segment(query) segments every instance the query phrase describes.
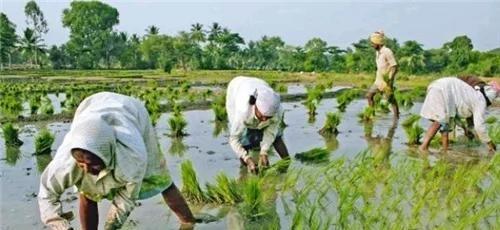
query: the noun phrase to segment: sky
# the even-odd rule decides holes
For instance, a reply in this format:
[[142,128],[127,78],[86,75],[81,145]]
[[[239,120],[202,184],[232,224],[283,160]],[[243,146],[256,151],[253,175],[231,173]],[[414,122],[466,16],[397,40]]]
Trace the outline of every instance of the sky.
[[[303,46],[310,38],[317,37],[327,41],[329,45],[345,48],[363,38],[367,38],[372,31],[383,30],[387,36],[396,38],[401,43],[408,40],[415,40],[424,45],[426,49],[440,47],[457,36],[466,35],[472,39],[475,49],[485,51],[500,47],[500,0],[492,1],[405,1],[285,1],[281,0],[261,1],[218,1],[200,0],[196,1],[146,0],[141,1],[121,0],[103,1],[118,9],[120,23],[114,29],[142,36],[148,26],[153,25],[159,27],[161,33],[173,35],[183,30],[189,30],[191,25],[198,22],[206,26],[206,30],[214,21],[241,35],[246,41],[259,39],[264,35],[281,37],[287,44]],[[70,1],[62,0],[37,1],[47,20],[50,30],[44,37],[47,44],[64,44],[69,38],[69,30],[61,25],[62,11],[70,6]],[[0,8],[17,27],[18,35],[26,27],[24,11],[25,0],[0,0]]]

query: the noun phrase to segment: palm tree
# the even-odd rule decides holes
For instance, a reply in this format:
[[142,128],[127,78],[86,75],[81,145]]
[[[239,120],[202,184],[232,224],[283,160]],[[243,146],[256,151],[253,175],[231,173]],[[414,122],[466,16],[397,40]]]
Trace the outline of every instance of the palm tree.
[[209,33],[208,39],[209,41],[213,41],[219,36],[222,31],[222,27],[216,22],[214,22],[211,27]]
[[32,29],[28,28],[26,28],[23,33],[23,36],[19,42],[19,48],[22,53],[27,56],[30,57],[29,60],[30,64],[33,64],[33,59],[35,65],[38,65],[38,54],[45,54],[46,52],[46,48],[45,44],[41,43],[44,41],[40,37],[36,35]]
[[203,25],[199,23],[196,23],[191,25],[191,36],[194,41],[200,42],[204,42],[206,38],[205,34],[203,30]]
[[159,28],[154,25],[149,26],[146,30],[147,34],[148,35],[155,35],[159,34]]

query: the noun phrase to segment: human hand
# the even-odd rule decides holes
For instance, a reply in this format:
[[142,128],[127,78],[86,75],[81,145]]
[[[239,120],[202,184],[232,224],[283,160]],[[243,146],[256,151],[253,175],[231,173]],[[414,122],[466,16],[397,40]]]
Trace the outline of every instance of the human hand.
[[260,154],[259,159],[259,166],[262,167],[269,167],[269,163],[268,156],[267,154]]
[[247,163],[247,168],[250,173],[258,174],[258,170],[255,163],[251,157],[248,157],[245,161],[246,165]]

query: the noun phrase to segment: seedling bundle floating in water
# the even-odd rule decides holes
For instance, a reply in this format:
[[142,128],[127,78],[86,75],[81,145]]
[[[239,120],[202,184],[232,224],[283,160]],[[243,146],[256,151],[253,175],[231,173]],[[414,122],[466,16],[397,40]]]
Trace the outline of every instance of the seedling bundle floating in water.
[[55,139],[54,135],[50,133],[51,132],[47,129],[42,129],[36,137],[35,142],[35,155],[51,154],[51,147]]
[[338,130],[337,128],[340,123],[341,119],[341,115],[337,113],[329,112],[328,114],[327,112],[325,123],[322,129],[320,130],[319,131],[320,134],[325,137],[329,137],[337,135],[339,131]]
[[173,105],[174,110],[171,114],[171,116],[168,121],[171,132],[170,135],[172,137],[181,137],[186,135],[185,131],[184,131],[187,125],[187,123],[185,119],[182,114],[180,107],[177,105]]
[[371,106],[368,106],[364,108],[362,112],[358,114],[359,120],[362,122],[368,122],[373,121],[373,120],[375,116],[375,108]]
[[9,146],[19,146],[23,144],[23,143],[18,137],[18,129],[15,128],[12,124],[13,123],[8,123],[2,126],[2,128],[3,136],[5,140],[5,144]]
[[323,148],[315,148],[305,152],[297,153],[294,158],[302,162],[318,163],[325,162],[329,160],[330,153],[331,152]]
[[338,105],[337,104],[337,108],[342,112],[345,112],[346,109],[349,104],[354,100],[359,97],[360,92],[358,91],[360,90],[352,89],[346,89],[339,93],[337,97],[336,97]]
[[214,111],[215,117],[215,121],[223,122],[227,121],[227,113],[225,107],[225,97],[227,97],[223,94],[215,97],[213,102],[211,105],[212,110]]
[[408,139],[408,144],[410,145],[414,145],[419,144],[423,133],[424,133],[424,129],[419,125],[420,116],[415,114],[411,114],[402,124],[403,127]]

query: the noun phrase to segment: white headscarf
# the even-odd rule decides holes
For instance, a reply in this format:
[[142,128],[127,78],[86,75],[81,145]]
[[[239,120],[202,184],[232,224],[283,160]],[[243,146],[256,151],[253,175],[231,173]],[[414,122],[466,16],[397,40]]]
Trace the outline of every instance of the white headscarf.
[[261,113],[265,116],[270,117],[274,116],[278,110],[280,106],[280,98],[279,94],[275,93],[271,88],[267,87],[261,87],[256,89],[256,106]]

